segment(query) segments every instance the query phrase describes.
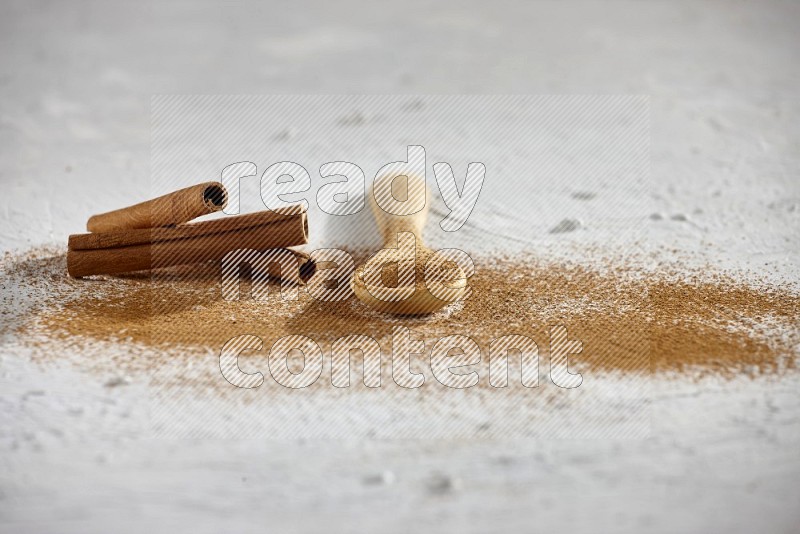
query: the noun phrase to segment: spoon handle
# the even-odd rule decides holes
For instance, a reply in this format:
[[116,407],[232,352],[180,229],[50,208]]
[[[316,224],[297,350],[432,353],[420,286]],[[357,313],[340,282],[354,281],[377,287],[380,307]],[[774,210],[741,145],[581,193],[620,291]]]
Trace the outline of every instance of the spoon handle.
[[[410,232],[414,234],[421,246],[422,233],[426,220],[431,199],[425,180],[417,176],[413,175],[407,177],[407,181],[401,176],[395,177],[389,176],[376,179],[369,199],[373,214],[384,243],[385,247],[397,247],[397,234],[401,232]],[[396,215],[388,212],[385,208],[391,209]]]

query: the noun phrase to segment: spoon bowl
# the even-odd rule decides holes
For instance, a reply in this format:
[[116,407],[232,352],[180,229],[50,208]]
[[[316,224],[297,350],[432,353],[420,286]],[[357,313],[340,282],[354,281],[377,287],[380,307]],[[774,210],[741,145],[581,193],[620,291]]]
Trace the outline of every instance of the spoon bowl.
[[[364,280],[362,267],[354,272],[351,282],[351,287],[358,299],[369,306],[378,311],[398,315],[422,315],[436,312],[452,302],[461,298],[467,290],[466,277],[461,269],[457,268],[458,273],[452,282],[447,283],[447,296],[450,300],[443,300],[432,294],[423,280],[416,280],[414,292],[411,296],[401,300],[405,291],[404,287],[393,288],[369,286]],[[378,299],[375,294],[381,295]]]

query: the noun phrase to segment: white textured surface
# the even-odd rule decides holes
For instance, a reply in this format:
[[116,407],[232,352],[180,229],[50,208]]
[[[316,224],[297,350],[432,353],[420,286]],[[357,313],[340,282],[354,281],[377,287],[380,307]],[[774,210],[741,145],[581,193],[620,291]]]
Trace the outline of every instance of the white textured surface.
[[[149,182],[149,102],[152,93],[629,93],[651,95],[653,204],[663,219],[649,222],[650,244],[688,251],[695,261],[797,282],[800,245],[800,121],[797,4],[790,2],[582,2],[511,4],[474,2],[461,10],[407,3],[368,7],[319,2],[300,11],[294,4],[254,4],[247,7],[143,4],[3,2],[0,20],[0,213],[2,250],[22,250],[33,244],[61,243],[84,223],[87,214],[126,203]],[[800,485],[800,383],[796,375],[740,381],[658,382],[652,386],[652,437],[646,440],[550,441],[178,441],[143,439],[145,380],[112,389],[74,365],[58,369],[33,367],[8,343],[0,358],[0,522],[3,531],[90,532],[191,529],[198,532],[228,529],[316,531],[344,521],[344,530],[383,531],[433,530],[476,531],[504,530],[793,532],[800,523],[797,489]]]

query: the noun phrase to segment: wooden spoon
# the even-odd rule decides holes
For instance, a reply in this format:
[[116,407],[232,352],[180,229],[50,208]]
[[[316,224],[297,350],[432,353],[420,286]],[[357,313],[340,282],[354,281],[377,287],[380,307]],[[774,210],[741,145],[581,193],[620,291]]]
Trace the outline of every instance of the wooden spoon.
[[[382,312],[403,315],[419,315],[432,313],[461,298],[467,289],[467,281],[463,270],[453,263],[427,262],[435,253],[424,246],[421,238],[428,211],[428,203],[419,211],[413,214],[399,216],[387,213],[375,202],[375,190],[385,193],[391,190],[393,177],[378,178],[376,187],[369,196],[371,208],[384,242],[384,250],[374,255],[362,266],[354,272],[350,285],[358,299],[373,308]],[[403,244],[409,245],[410,237],[402,232],[413,233],[415,249],[415,265],[409,265],[410,258],[398,265],[398,287],[386,287],[381,281],[381,272],[387,262],[387,249],[394,249]],[[407,176],[407,198],[411,205],[415,199],[420,203],[428,196],[424,180],[416,176]],[[445,289],[436,290],[438,297],[428,289],[431,280],[438,280]],[[414,272],[414,279],[405,276],[400,280],[400,273],[408,274]],[[426,284],[426,270],[429,284]]]

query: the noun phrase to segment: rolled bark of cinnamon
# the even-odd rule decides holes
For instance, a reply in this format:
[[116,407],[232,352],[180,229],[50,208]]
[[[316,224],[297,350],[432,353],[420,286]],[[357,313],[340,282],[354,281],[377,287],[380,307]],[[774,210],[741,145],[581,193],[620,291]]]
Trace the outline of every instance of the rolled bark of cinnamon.
[[227,205],[228,193],[220,182],[207,182],[179,190],[157,198],[134,205],[109,212],[91,216],[87,223],[87,231],[92,232],[111,232],[124,230],[153,228],[181,224],[203,215],[222,210]]
[[[99,274],[114,274],[202,262],[221,259],[229,252],[239,249],[263,250],[301,245],[308,243],[308,230],[306,214],[299,207],[282,213],[264,212],[172,227],[101,234],[86,234],[70,236],[67,258],[68,273],[75,278]],[[298,281],[304,283],[314,272],[313,262],[308,256],[296,251],[290,251],[300,260]]]

